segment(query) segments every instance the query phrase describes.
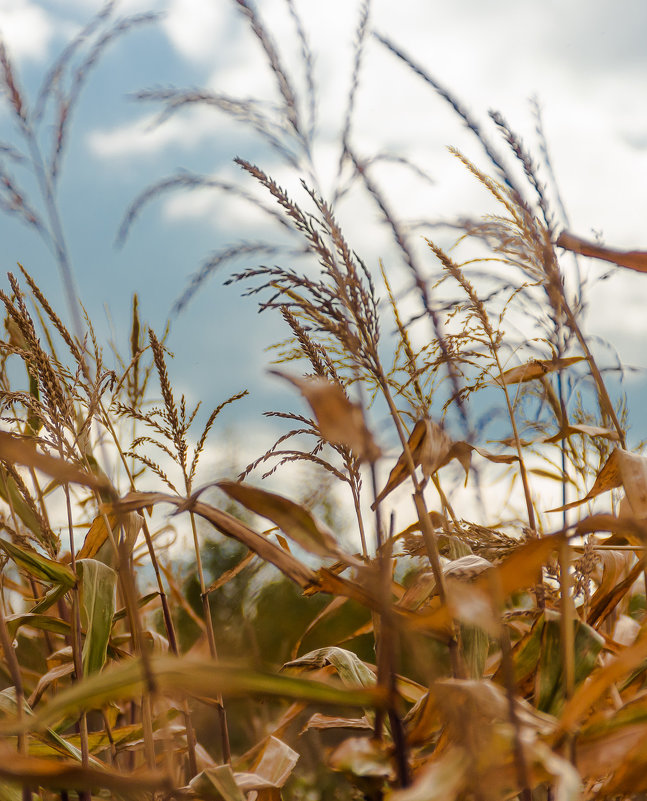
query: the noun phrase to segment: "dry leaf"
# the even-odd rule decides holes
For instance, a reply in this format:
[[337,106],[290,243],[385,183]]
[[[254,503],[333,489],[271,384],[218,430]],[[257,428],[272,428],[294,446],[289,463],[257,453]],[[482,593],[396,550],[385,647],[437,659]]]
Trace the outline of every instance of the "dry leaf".
[[357,563],[355,559],[340,548],[332,534],[316,520],[306,508],[280,495],[240,482],[235,482],[226,480],[215,483],[221,490],[251,511],[270,520],[295,542],[309,552],[322,557],[340,558],[348,564]]
[[556,242],[557,246],[581,255],[606,261],[640,272],[647,272],[647,252],[641,251],[620,251],[600,246],[575,236],[567,232],[562,232]]
[[632,453],[620,448],[615,448],[601,469],[596,478],[593,486],[586,496],[570,503],[547,511],[552,512],[561,511],[576,507],[592,499],[602,493],[623,486],[634,514],[638,517],[647,517],[647,458]]
[[507,385],[518,383],[522,383],[542,377],[547,374],[554,371],[563,369],[584,359],[582,356],[540,360],[534,359],[526,363],[505,371],[499,378],[493,379],[493,383],[501,383],[501,380]]
[[[452,446],[452,441],[442,428],[436,423],[426,418],[417,421],[408,440],[408,445],[415,467],[422,466],[424,475],[429,476],[449,461],[448,455]],[[371,508],[373,509],[394,489],[406,480],[410,475],[406,453],[403,451],[389,475],[386,485],[378,495]]]
[[350,401],[341,385],[321,377],[313,378],[298,378],[273,369],[272,373],[287,380],[299,389],[311,407],[316,418],[318,427],[322,437],[332,443],[348,447],[362,460],[373,462],[380,458],[381,452],[366,424],[361,406]]
[[39,452],[31,441],[14,436],[6,432],[0,431],[0,459],[12,463],[21,464],[40,470],[63,483],[71,482],[78,483],[93,488],[114,491],[107,480],[102,480],[62,459]]
[[612,430],[596,426],[581,424],[569,424],[556,434],[549,437],[539,439],[538,442],[555,443],[562,439],[572,435],[585,434],[592,437],[599,436],[612,440],[618,440],[619,436],[617,432]]
[[117,513],[142,509],[164,501],[177,507],[179,511],[191,511],[207,520],[222,533],[237,540],[256,553],[264,560],[273,564],[289,578],[301,586],[316,585],[317,581],[315,572],[290,554],[237,519],[225,512],[193,498],[185,499],[165,493],[149,493],[130,493],[111,506]]

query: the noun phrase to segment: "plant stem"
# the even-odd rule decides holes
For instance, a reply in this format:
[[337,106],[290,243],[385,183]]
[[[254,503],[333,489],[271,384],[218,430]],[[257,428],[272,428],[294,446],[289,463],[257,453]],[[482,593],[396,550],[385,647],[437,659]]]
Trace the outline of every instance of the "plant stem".
[[[210,654],[213,660],[218,662],[218,656],[210,606],[210,600],[205,581],[194,513],[190,511],[190,517],[200,588],[203,614]],[[217,698],[218,706],[217,705],[220,728],[222,759],[228,765],[231,761],[231,751],[226,712],[223,697],[219,694]],[[188,492],[191,487],[187,487]]]

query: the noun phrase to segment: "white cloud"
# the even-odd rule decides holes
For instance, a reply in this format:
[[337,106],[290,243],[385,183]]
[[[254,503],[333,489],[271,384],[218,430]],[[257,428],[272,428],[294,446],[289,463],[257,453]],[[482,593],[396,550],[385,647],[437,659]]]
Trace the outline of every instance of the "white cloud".
[[44,10],[38,5],[22,0],[0,0],[0,33],[6,45],[11,57],[19,60],[39,60],[44,56],[54,33],[54,25]]
[[223,4],[201,0],[171,0],[167,13],[162,24],[167,36],[172,44],[183,57],[192,62],[205,63],[212,62],[217,55],[219,48],[218,43],[222,41],[226,22],[231,16],[228,9],[223,9]]
[[157,124],[158,114],[147,114],[133,121],[107,130],[96,129],[88,134],[87,142],[91,152],[100,157],[109,158],[158,157],[160,153],[170,147],[179,145],[188,150],[193,149],[214,134],[214,129],[217,124],[216,115],[212,109],[195,107],[180,115],[170,118],[161,124]]

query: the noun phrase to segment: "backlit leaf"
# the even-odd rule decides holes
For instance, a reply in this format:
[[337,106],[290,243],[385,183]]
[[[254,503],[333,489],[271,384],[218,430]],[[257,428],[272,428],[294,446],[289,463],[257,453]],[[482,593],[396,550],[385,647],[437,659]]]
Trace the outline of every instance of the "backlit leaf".
[[80,585],[80,602],[81,622],[85,632],[82,656],[84,676],[100,671],[105,663],[107,649],[115,608],[115,598],[117,579],[117,573],[105,564],[93,559],[82,559],[76,562]]
[[118,510],[132,511],[146,508],[162,502],[171,504],[177,507],[179,511],[191,511],[207,520],[220,532],[238,541],[257,554],[265,561],[274,565],[289,578],[303,587],[316,582],[316,575],[312,570],[288,552],[276,545],[267,538],[259,534],[231,515],[210,505],[194,499],[185,499],[164,493],[130,493],[114,505]]
[[[360,687],[346,688],[337,684],[329,684],[290,676],[270,674],[242,668],[214,665],[212,660],[189,657],[153,656],[149,662],[160,692],[182,692],[193,696],[216,699],[222,696],[243,696],[256,695],[285,698],[315,703],[359,707],[383,707],[386,702],[386,692],[380,687]],[[0,732],[15,733],[33,728],[43,728],[56,722],[70,714],[78,715],[82,710],[94,709],[120,698],[125,699],[139,697],[146,687],[141,660],[133,659],[107,668],[60,692],[38,710],[29,721],[6,721],[0,725]]]
[[567,232],[562,232],[556,242],[557,246],[584,256],[604,260],[640,272],[647,272],[647,252],[641,251],[624,251],[607,248],[575,236]]
[[[451,440],[440,425],[426,418],[417,421],[408,439],[408,447],[415,467],[422,465],[423,473],[427,476],[431,475],[445,463],[452,444]],[[404,450],[390,473],[385,486],[379,494],[371,508],[373,509],[394,489],[406,480],[410,475],[406,453]]]
[[76,578],[70,568],[66,565],[43,556],[35,551],[24,548],[4,539],[0,539],[0,546],[17,565],[36,578],[51,583],[56,583],[68,589],[75,585]]
[[332,443],[349,447],[360,459],[373,462],[381,456],[380,451],[366,425],[362,408],[359,404],[351,403],[341,385],[322,377],[310,378],[299,378],[272,369],[273,374],[287,380],[298,388],[309,404],[315,416],[322,437]]
[[272,521],[292,540],[309,552],[322,557],[340,558],[355,563],[355,559],[340,548],[333,535],[320,524],[306,508],[280,495],[239,482],[221,481],[215,484],[228,495],[239,502],[249,510]]
[[568,357],[553,359],[537,360],[535,359],[523,364],[505,371],[500,378],[493,379],[496,384],[502,382],[507,385],[518,383],[522,383],[542,377],[551,372],[564,369],[583,360],[583,356]]
[[6,432],[0,431],[0,459],[13,463],[21,464],[38,469],[63,483],[72,482],[81,484],[96,489],[110,489],[105,480],[103,481],[62,459],[39,452],[30,440],[18,438]]
[[602,493],[623,486],[634,514],[640,517],[647,517],[647,458],[629,452],[620,448],[615,448],[599,472],[590,491],[582,498],[560,507],[547,511],[554,512],[561,511],[576,507],[592,499]]

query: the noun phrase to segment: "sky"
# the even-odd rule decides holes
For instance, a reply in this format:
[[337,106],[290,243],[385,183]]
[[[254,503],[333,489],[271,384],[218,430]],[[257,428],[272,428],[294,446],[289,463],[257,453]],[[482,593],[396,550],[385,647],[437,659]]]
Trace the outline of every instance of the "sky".
[[[126,347],[131,294],[139,294],[143,317],[159,331],[193,275],[210,254],[228,245],[276,237],[273,221],[230,194],[209,190],[164,193],[145,205],[121,248],[114,243],[124,214],[139,192],[182,169],[255,190],[233,161],[237,155],[255,163],[301,199],[298,170],[287,166],[252,130],[213,108],[193,108],[159,122],[160,105],[135,99],[140,90],[164,87],[205,88],[232,96],[278,102],[275,82],[248,24],[232,0],[122,0],[112,18],[153,11],[159,19],[134,28],[111,45],[93,67],[74,112],[59,183],[58,202],[80,296],[102,337],[112,336]],[[647,250],[644,214],[647,198],[647,105],[643,102],[647,70],[647,5],[641,0],[569,0],[456,0],[450,4],[423,0],[373,0],[368,28],[387,36],[460,99],[504,152],[487,112],[498,109],[532,152],[539,154],[531,98],[538,98],[554,170],[573,233],[588,238],[600,235],[610,247]],[[440,222],[489,210],[483,190],[447,150],[454,145],[485,169],[490,168],[478,143],[445,102],[373,38],[367,38],[350,141],[364,158],[383,151],[409,157],[431,178],[427,181],[401,166],[385,165],[375,173],[388,189],[389,201],[400,217]],[[176,357],[170,369],[177,387],[193,402],[202,399],[209,408],[244,387],[252,393],[228,418],[242,437],[264,430],[260,411],[286,402],[289,392],[267,375],[268,346],[285,335],[278,315],[258,314],[254,298],[241,297],[242,286],[224,286],[227,269],[214,274],[182,314],[173,318],[169,346]],[[352,68],[353,46],[361,5],[350,0],[293,0],[313,52],[318,99],[314,162],[322,191],[333,186]],[[610,266],[586,261],[581,267],[590,284],[586,328],[592,338],[612,345],[599,351],[612,361],[614,349],[625,363],[641,369],[626,378],[630,400],[641,405],[647,400],[645,278],[619,269],[602,281]],[[48,65],[103,5],[95,0],[0,0],[0,29],[25,95],[33,100]],[[63,314],[65,301],[54,259],[32,231],[13,217],[0,215],[1,273],[23,263]],[[407,281],[373,204],[352,194],[339,213],[348,238],[376,274],[381,257],[400,287]],[[299,42],[286,0],[260,0],[256,6],[301,94],[306,90]],[[19,137],[5,102],[0,109],[0,143],[17,145]],[[456,231],[435,227],[440,244],[450,245]],[[647,435],[647,423],[634,416],[634,438]],[[52,121],[44,120],[41,142],[51,137]],[[423,254],[422,235],[412,234]]]

